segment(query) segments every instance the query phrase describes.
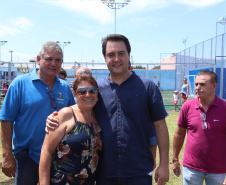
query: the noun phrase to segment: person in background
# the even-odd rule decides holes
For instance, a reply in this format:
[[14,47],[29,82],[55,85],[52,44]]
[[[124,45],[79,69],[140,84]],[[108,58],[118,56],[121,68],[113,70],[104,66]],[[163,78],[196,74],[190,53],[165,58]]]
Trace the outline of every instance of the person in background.
[[[94,109],[97,120],[102,129],[103,139],[103,158],[100,162],[100,166],[96,185],[118,185],[122,183],[126,185],[133,185],[137,184],[148,185],[152,184],[152,176],[154,163],[152,153],[150,149],[150,139],[153,127],[153,123],[156,131],[156,135],[160,153],[160,164],[156,170],[155,175],[155,181],[160,185],[165,184],[169,179],[169,137],[165,119],[168,115],[164,107],[161,94],[154,82],[147,78],[137,76],[135,72],[129,70],[129,62],[131,49],[129,41],[125,36],[117,34],[111,34],[102,40],[102,52],[110,72],[109,76],[98,81],[99,92],[98,101]],[[46,125],[50,129],[54,129],[58,120],[54,119],[50,115]]]
[[1,96],[1,97],[5,97],[9,86],[8,83],[4,82],[3,81],[3,85],[2,85],[4,90],[6,91],[3,91],[2,95]]
[[58,77],[63,80],[66,80],[67,74],[67,73],[62,67],[58,75]]
[[96,120],[93,108],[98,99],[98,88],[96,80],[90,75],[79,75],[73,83],[73,93],[77,100],[77,104],[72,106],[61,109],[58,113],[59,127],[53,132],[46,134],[42,149],[39,168],[39,173],[40,185],[59,184],[57,185],[74,184],[85,184],[93,185],[95,181],[95,176],[101,150],[102,150],[102,143],[100,134],[101,130]]
[[[91,75],[92,77],[92,72],[88,67],[84,67],[83,66],[79,67],[76,71],[75,78],[79,76],[80,75],[84,74]],[[69,85],[72,89],[72,84],[70,84]]]
[[47,116],[55,110],[57,111],[64,107],[70,106],[75,104],[73,94],[68,85],[65,81],[59,79],[57,75],[60,71],[63,60],[63,55],[62,50],[58,44],[54,42],[48,41],[41,46],[37,59],[39,67],[39,69],[34,69],[31,73],[19,76],[11,83],[7,93],[0,113],[1,127],[2,155],[3,155],[2,170],[5,175],[9,177],[15,177],[14,180],[15,185],[37,185],[39,177],[38,172],[39,162],[41,149],[45,134],[45,124]]
[[204,180],[206,185],[218,185],[222,184],[226,176],[226,149],[225,145],[226,141],[226,118],[225,114],[226,106],[226,102],[215,95],[215,93],[217,86],[217,75],[211,71],[203,71],[198,73],[195,82],[195,90],[197,97],[184,103],[180,112],[177,128],[174,135],[173,148],[173,170],[176,176],[180,176],[181,172],[180,166],[179,155],[187,132],[186,143],[183,160],[183,185],[188,185],[193,184],[198,185],[202,185]]
[[181,96],[182,100],[182,104],[183,104],[187,101],[189,92],[189,83],[188,85],[187,80],[185,77],[183,80],[184,83],[182,87],[181,91],[178,95],[182,94],[182,98]]
[[175,89],[174,94],[172,98],[172,102],[174,102],[175,111],[174,109],[175,113],[176,112],[176,108],[178,108],[180,112],[180,107],[177,106],[178,101],[180,97],[179,92],[180,91],[176,90]]
[[160,88],[160,80],[158,80],[156,85],[157,85],[158,88]]
[[92,75],[92,71],[87,67],[85,67],[81,66],[81,67],[77,69],[75,78],[79,76],[85,74],[93,76]]

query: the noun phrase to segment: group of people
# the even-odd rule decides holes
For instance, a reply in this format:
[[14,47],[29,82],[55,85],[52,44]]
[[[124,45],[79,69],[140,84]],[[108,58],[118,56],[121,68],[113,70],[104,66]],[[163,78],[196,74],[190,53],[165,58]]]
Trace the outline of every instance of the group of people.
[[[2,134],[2,149],[3,155],[2,170],[4,174],[10,177],[14,177],[15,184],[54,184],[94,184],[95,180],[97,185],[105,184],[152,184],[152,176],[154,161],[150,144],[155,132],[160,152],[160,165],[156,168],[155,179],[158,184],[165,184],[169,179],[169,137],[165,119],[168,115],[164,107],[160,91],[152,81],[128,70],[131,48],[128,40],[124,35],[112,34],[102,39],[102,52],[109,70],[109,76],[96,82],[90,74],[77,75],[72,91],[66,82],[58,78],[63,60],[62,49],[54,42],[47,42],[41,48],[37,60],[40,68],[28,74],[17,77],[10,86],[0,114]],[[46,120],[49,114],[49,124],[48,133],[45,132]],[[53,131],[50,127],[57,123],[58,125]],[[76,98],[76,105],[73,94]]]
[[[131,49],[129,41],[124,35],[112,34],[102,39],[102,52],[109,71],[109,76],[96,81],[92,76],[92,72],[88,69],[82,68],[77,70],[75,80],[71,89],[66,82],[58,77],[63,60],[62,48],[54,42],[47,42],[43,44],[37,57],[39,68],[28,74],[17,77],[10,85],[0,114],[1,126],[2,153],[3,155],[2,170],[5,175],[14,178],[15,185],[47,185],[52,184],[70,185],[74,184],[93,185],[138,185],[152,185],[152,174],[155,166],[154,161],[156,146],[158,144],[160,156],[160,165],[155,169],[154,180],[159,185],[165,185],[169,180],[169,135],[165,119],[168,115],[164,107],[162,97],[158,87],[150,79],[139,76],[133,71],[129,70],[129,64]],[[223,184],[226,173],[226,148],[224,143],[226,139],[226,122],[224,114],[219,110],[224,110],[226,103],[215,95],[217,81],[215,73],[209,72],[203,72],[198,75],[195,84],[197,98],[183,104],[178,122],[178,127],[174,136],[173,170],[176,175],[180,175],[179,155],[187,131],[187,142],[183,164],[183,174],[184,184],[202,184],[203,179],[206,179],[206,184]],[[156,144],[151,143],[154,137],[158,140]]]

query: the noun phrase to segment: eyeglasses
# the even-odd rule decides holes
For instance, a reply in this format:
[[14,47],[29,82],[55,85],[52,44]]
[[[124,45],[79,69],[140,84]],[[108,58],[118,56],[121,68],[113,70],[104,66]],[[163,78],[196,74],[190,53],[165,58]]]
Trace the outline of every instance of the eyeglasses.
[[202,125],[203,129],[207,129],[206,115],[204,112],[202,113],[200,113],[200,118],[203,120]]
[[78,95],[84,95],[88,92],[87,91],[91,94],[97,94],[98,92],[98,88],[94,86],[91,87],[86,89],[87,88],[78,88],[76,91]]
[[57,105],[55,100],[55,96],[53,92],[51,90],[48,94],[48,91],[47,93],[49,96],[51,100],[52,105],[54,109],[57,109]]

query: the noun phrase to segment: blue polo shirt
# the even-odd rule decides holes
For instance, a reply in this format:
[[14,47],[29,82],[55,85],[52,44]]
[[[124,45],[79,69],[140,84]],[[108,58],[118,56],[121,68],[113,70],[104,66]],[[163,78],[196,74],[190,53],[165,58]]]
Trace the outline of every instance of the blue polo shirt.
[[0,120],[14,122],[13,127],[13,153],[15,154],[24,149],[29,148],[30,155],[35,162],[39,163],[40,154],[43,141],[45,136],[45,132],[46,118],[54,111],[59,111],[61,108],[75,104],[75,102],[72,91],[66,82],[56,77],[53,89],[52,90],[54,98],[56,103],[57,109],[54,109],[50,98],[48,94],[50,91],[47,85],[38,77],[37,72],[38,69],[34,69],[31,73],[19,76],[10,84],[9,88],[4,101],[3,106],[0,113]]
[[129,177],[147,174],[153,170],[153,157],[150,148],[150,138],[154,129],[153,122],[163,119],[168,115],[164,107],[161,94],[157,86],[150,79],[138,76],[133,72],[131,76],[126,81],[119,85],[111,81],[109,77],[103,79],[98,81],[99,94],[98,101],[95,107],[95,112],[98,123],[101,124],[103,137],[103,159],[100,168],[101,170],[100,175],[105,178],[124,177]]

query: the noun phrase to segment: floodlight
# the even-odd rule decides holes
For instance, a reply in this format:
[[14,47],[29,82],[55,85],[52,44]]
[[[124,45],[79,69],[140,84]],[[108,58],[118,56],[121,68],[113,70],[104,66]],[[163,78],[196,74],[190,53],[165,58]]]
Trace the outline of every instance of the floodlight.
[[110,8],[115,10],[115,34],[116,32],[116,9],[119,9],[125,7],[128,3],[129,5],[130,0],[126,0],[119,2],[120,1],[110,0],[101,0],[101,2]]

